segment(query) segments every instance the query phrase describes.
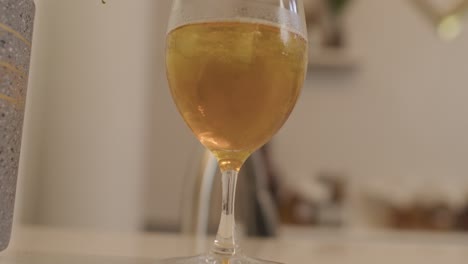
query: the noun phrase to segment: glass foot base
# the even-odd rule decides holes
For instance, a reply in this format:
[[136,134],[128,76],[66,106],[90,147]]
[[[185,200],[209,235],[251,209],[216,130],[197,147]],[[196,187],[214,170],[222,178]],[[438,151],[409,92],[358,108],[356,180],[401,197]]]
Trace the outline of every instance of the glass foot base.
[[162,260],[159,264],[279,264],[281,263],[269,261],[251,258],[243,255],[226,256],[216,255],[205,255],[189,257],[175,258]]

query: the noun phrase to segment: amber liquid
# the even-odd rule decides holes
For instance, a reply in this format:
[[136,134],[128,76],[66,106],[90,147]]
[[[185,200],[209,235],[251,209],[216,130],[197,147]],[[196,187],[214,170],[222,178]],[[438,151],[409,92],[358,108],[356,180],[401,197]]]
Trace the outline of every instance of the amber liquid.
[[212,22],[186,25],[175,29],[168,34],[166,61],[168,78],[173,98],[184,119],[204,146],[211,150],[219,160],[220,167],[224,170],[238,169],[249,155],[268,141],[282,126],[290,114],[296,102],[302,86],[306,70],[307,50],[307,42],[301,35],[287,29],[254,22]]

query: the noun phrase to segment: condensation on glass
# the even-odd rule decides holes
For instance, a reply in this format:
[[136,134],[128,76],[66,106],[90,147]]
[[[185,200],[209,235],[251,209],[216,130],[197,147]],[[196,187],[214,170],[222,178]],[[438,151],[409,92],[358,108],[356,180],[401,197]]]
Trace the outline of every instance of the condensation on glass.
[[0,0],[0,250],[6,248],[9,240],[13,215],[14,202],[20,151],[25,102],[29,68],[34,15],[35,9],[33,0]]

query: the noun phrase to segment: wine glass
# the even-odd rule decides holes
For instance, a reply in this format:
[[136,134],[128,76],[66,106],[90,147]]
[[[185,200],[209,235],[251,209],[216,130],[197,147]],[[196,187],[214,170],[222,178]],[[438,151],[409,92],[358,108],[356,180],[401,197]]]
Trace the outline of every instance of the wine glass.
[[199,263],[229,263],[233,264],[260,263],[272,263],[246,257],[241,252],[236,240],[235,233],[234,205],[237,176],[241,167],[250,154],[266,143],[282,126],[290,114],[298,98],[304,81],[307,64],[307,35],[302,0],[174,0],[167,36],[166,57],[167,76],[173,99],[182,117],[202,144],[212,152],[217,159],[222,175],[222,211],[218,232],[211,251],[204,256],[166,260],[166,263],[194,264]]

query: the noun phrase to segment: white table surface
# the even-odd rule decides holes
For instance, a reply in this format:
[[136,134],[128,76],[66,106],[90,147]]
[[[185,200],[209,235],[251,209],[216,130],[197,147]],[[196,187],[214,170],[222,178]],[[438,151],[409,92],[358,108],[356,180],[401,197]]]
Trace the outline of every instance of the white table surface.
[[[242,244],[245,252],[249,255],[291,264],[296,263],[341,264],[385,264],[389,263],[434,264],[468,264],[468,235],[445,235],[370,233],[357,235],[349,232],[326,232],[308,231],[304,229],[291,229],[278,238],[265,240],[243,239]],[[155,264],[157,259],[175,256],[192,255],[204,249],[201,245],[209,244],[210,239],[201,240],[174,234],[152,233],[112,233],[38,227],[17,227],[14,232],[12,242],[8,250],[0,254],[0,264],[134,264]]]

